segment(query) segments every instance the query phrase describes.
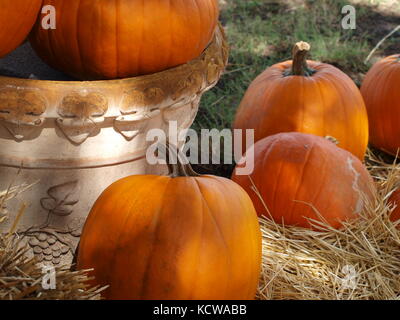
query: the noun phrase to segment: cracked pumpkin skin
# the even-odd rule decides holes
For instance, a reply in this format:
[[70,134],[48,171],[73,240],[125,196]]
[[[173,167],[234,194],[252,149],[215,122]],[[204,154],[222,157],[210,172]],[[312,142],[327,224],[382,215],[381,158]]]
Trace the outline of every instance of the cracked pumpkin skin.
[[162,300],[208,299],[213,300],[225,299],[229,300],[254,299],[259,279],[261,264],[261,235],[256,213],[250,198],[242,188],[230,180],[212,176],[184,176],[172,177],[144,175],[127,177],[113,184],[98,199],[90,213],[82,233],[78,256],[78,269],[95,268],[91,275],[95,276],[94,285],[110,285],[103,295],[105,299]]
[[[341,228],[342,221],[356,217],[363,207],[364,202],[361,193],[365,194],[366,198],[372,199],[375,192],[374,183],[369,173],[360,160],[350,153],[338,147],[333,143],[321,137],[300,133],[282,133],[264,139],[256,143],[254,147],[254,157],[249,149],[245,157],[246,161],[254,161],[254,171],[250,176],[273,218],[276,222],[308,228],[312,227],[306,217],[316,220],[321,220],[316,213],[316,209],[333,228]],[[260,199],[251,188],[252,184],[248,176],[238,176],[235,169],[232,179],[244,188],[252,199],[258,214],[270,217]]]
[[310,51],[310,45],[303,42],[298,42],[293,49],[293,60],[276,64],[268,68],[252,82],[241,102],[235,117],[233,129],[255,129],[255,142],[269,136],[283,132],[299,132],[317,135],[323,137],[329,136],[333,137],[339,142],[338,146],[353,153],[363,162],[368,143],[368,118],[366,109],[363,99],[359,90],[352,80],[340,70],[331,65],[305,59]]
[[18,47],[26,38],[34,25],[40,9],[41,7],[42,0],[0,0],[0,58],[6,55]]
[[44,30],[38,22],[33,30],[30,37],[31,44],[39,56],[47,63],[53,67],[79,79],[86,80],[94,80],[124,78],[159,72],[185,63],[199,56],[211,41],[218,21],[219,11],[218,0],[74,0],[44,0],[43,5],[51,5],[55,7],[57,18],[57,28],[53,30]]

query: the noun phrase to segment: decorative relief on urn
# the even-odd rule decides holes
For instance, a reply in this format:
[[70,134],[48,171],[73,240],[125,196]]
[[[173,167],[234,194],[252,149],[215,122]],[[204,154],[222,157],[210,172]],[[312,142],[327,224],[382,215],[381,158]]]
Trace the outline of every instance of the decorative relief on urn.
[[223,68],[223,63],[219,57],[214,57],[216,58],[210,58],[210,60],[207,67],[207,81],[208,85],[211,85],[215,83],[220,78]]
[[145,132],[149,120],[159,115],[160,113],[160,104],[165,100],[165,93],[161,88],[153,87],[154,88],[149,88],[142,91],[135,89],[125,94],[122,100],[120,108],[121,116],[117,117],[114,122],[114,129],[121,134],[126,140],[130,141],[141,133]]
[[16,140],[21,141],[28,137],[30,137],[37,131],[39,131],[44,122],[44,118],[43,116],[47,107],[47,103],[44,97],[39,93],[32,90],[13,88],[6,88],[1,90],[0,91],[0,122],[12,136]]
[[49,188],[47,192],[47,196],[40,199],[40,201],[42,208],[49,212],[49,215],[64,216],[70,215],[73,211],[73,207],[79,202],[77,191],[78,181],[73,181],[65,183]]
[[[60,229],[48,227],[48,228],[26,230],[23,234],[28,238],[28,244],[32,250],[33,253],[39,262],[49,262],[54,265],[58,265],[62,263],[64,259],[69,259],[74,255],[76,244],[79,240],[81,232],[81,226],[84,221],[80,221],[80,226],[73,229],[73,227],[69,226],[64,229]],[[70,239],[75,238],[75,241]]]
[[82,94],[77,92],[74,92],[64,97],[58,108],[58,113],[61,117],[56,120],[57,125],[66,137],[69,140],[74,144],[79,145],[86,141],[91,136],[98,134],[100,130],[100,125],[105,121],[104,116],[108,109],[108,100],[104,95],[97,93]]
[[[133,114],[131,115],[124,115],[117,117],[114,121],[114,129],[124,137],[127,141],[131,141],[137,136],[142,133],[146,130],[149,118],[146,114]],[[157,109],[157,114],[161,113]]]
[[125,94],[122,100],[120,108],[121,113],[125,115],[127,114],[131,114],[136,112],[138,108],[142,108],[152,106],[152,107],[156,106],[160,104],[164,101],[165,97],[165,92],[160,88],[156,87],[152,87],[142,90],[137,90],[135,89],[130,91]]
[[175,92],[173,93],[172,98],[175,101],[179,99],[191,98],[196,95],[201,91],[203,84],[204,77],[203,76],[200,72],[196,71],[191,74],[185,79],[182,80],[177,83]]
[[70,219],[66,226],[62,228],[55,227],[52,220],[58,217],[64,217],[69,216],[73,213],[74,207],[79,201],[78,196],[78,181],[72,181],[54,186],[47,190],[47,195],[40,199],[40,203],[42,208],[47,211],[47,216],[46,221],[40,225],[30,227],[24,230],[17,232],[28,239],[28,243],[39,262],[51,262],[55,265],[60,264],[67,255],[73,255],[75,250],[76,244],[79,239],[84,222],[84,218],[78,218]]
[[[216,83],[220,77],[228,61],[229,57],[229,49],[227,45],[223,40],[218,38],[205,53],[204,60],[207,65],[207,81],[210,86]],[[222,27],[220,25],[222,34],[224,39],[225,37]]]

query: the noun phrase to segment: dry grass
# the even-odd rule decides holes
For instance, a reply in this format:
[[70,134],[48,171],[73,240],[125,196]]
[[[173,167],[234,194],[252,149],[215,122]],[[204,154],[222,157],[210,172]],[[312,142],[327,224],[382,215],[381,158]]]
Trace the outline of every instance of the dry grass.
[[[23,204],[19,213],[9,233],[5,235],[0,235],[0,300],[17,300],[21,299],[38,300],[62,299],[65,300],[88,300],[99,299],[99,294],[104,288],[92,287],[87,283],[90,279],[87,275],[87,271],[79,271],[73,272],[69,270],[69,266],[55,268],[56,282],[56,289],[52,290],[45,290],[42,285],[43,275],[42,265],[37,264],[34,258],[31,258],[26,254],[28,249],[26,245],[23,245],[23,239],[17,237],[13,232],[18,223],[19,217],[23,214],[25,206]],[[0,193],[0,223],[6,219],[8,215],[3,211],[5,202],[31,186],[26,186],[12,188]]]
[[315,231],[278,225],[268,219],[261,219],[263,238],[263,271],[259,294],[259,299],[341,300],[362,300],[366,299],[383,300],[400,298],[400,231],[396,224],[390,221],[390,213],[393,208],[387,204],[387,200],[398,184],[400,172],[400,165],[386,165],[383,160],[370,152],[368,156],[367,166],[377,182],[378,195],[374,202],[369,204],[360,219],[346,223],[341,230],[334,230],[325,225],[320,227],[326,230]]

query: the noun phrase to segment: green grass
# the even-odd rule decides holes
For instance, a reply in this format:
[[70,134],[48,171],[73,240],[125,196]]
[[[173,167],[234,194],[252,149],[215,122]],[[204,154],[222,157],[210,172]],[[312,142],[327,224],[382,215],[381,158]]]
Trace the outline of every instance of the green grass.
[[[221,20],[226,29],[231,49],[230,58],[230,63],[225,74],[215,88],[204,95],[198,116],[193,126],[196,130],[203,128],[230,128],[237,108],[247,88],[253,79],[269,66],[278,62],[290,59],[291,47],[298,41],[308,41],[312,46],[312,59],[330,63],[344,71],[359,84],[364,73],[369,69],[370,65],[365,65],[364,60],[385,31],[379,31],[379,23],[386,23],[386,16],[377,13],[370,5],[371,0],[365,0],[363,4],[357,5],[357,17],[358,25],[357,30],[343,30],[341,26],[342,15],[340,9],[350,1],[334,0],[316,0],[292,1],[301,5],[290,5],[291,1],[245,0],[227,0],[227,6],[221,13]],[[399,11],[392,14],[400,15]],[[378,26],[374,29],[373,24]]]

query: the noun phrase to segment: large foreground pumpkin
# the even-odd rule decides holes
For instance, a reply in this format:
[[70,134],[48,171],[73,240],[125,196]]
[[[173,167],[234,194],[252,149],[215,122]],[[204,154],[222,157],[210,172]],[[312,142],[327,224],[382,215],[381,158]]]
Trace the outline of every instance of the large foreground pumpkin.
[[6,55],[18,47],[28,35],[34,25],[40,9],[41,7],[42,0],[0,0],[0,58]]
[[350,78],[332,65],[306,60],[310,47],[307,43],[301,42],[296,44],[293,51],[293,61],[288,61],[276,64],[266,70],[253,81],[246,93],[237,112],[234,124],[234,129],[255,129],[255,142],[268,136],[283,132],[300,132],[318,135],[323,137],[330,136],[335,138],[339,142],[339,146],[351,152],[363,161],[368,142],[368,122],[366,108],[359,90]]
[[392,155],[396,155],[400,146],[400,55],[394,55],[383,59],[376,63],[368,73],[365,78],[361,90],[363,96],[366,104],[369,117],[370,131],[370,141],[372,145]]
[[153,73],[185,63],[199,56],[211,40],[217,23],[219,10],[217,0],[73,0],[44,0],[44,5],[54,5],[57,15],[57,27],[53,30],[45,30],[37,24],[31,37],[31,43],[41,58],[52,66],[80,79],[112,79]]
[[[308,134],[298,133],[282,133],[264,139],[255,144],[254,153],[249,148],[244,161],[254,161],[254,172],[249,176],[236,176],[237,168],[232,179],[239,184],[249,193],[259,215],[271,216],[276,222],[305,227],[311,227],[308,218],[321,221],[320,216],[333,227],[337,228],[341,226],[341,221],[356,217],[363,208],[366,199],[373,195],[374,188],[372,179],[360,160],[347,151],[339,148],[332,142],[320,137]],[[257,189],[262,199],[254,192],[253,187]]]
[[256,293],[261,265],[261,236],[256,212],[251,200],[242,188],[230,180],[213,176],[195,176],[187,167],[179,165],[173,176],[158,176],[146,175],[130,176],[115,183],[105,190],[92,209],[83,230],[78,255],[78,269],[94,268],[95,284],[110,285],[103,297],[108,299],[253,299]]

